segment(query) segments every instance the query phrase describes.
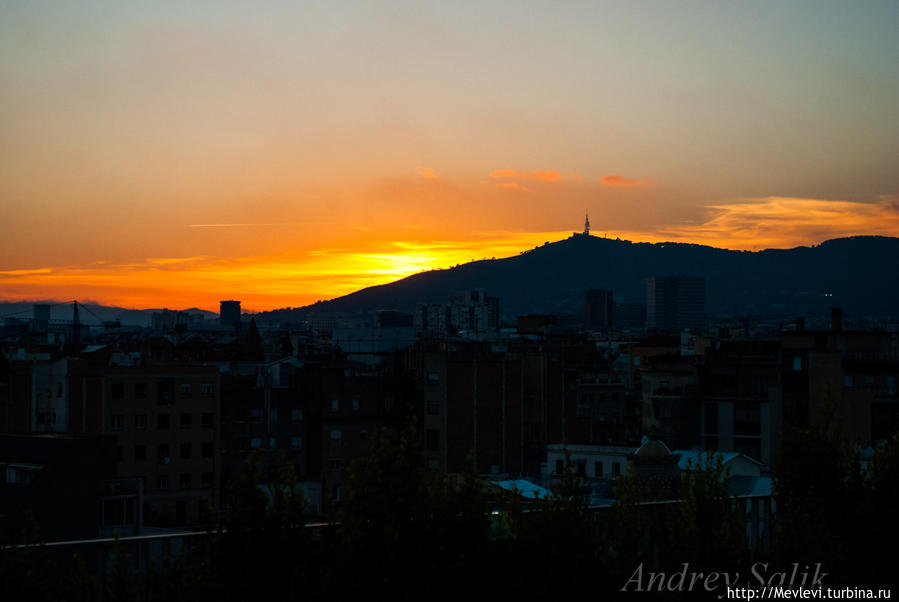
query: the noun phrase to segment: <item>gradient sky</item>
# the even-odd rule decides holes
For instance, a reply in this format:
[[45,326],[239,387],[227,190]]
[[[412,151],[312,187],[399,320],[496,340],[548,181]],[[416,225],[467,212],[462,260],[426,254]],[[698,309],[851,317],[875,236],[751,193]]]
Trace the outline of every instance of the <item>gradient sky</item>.
[[75,299],[135,307],[218,308],[219,299],[240,298],[246,310],[298,306],[427,269],[488,257],[506,256],[580,230],[588,209],[595,234],[650,241],[678,240],[742,249],[795,246],[851,234],[899,235],[899,7],[896,1],[656,2],[133,2],[0,2],[0,300]]

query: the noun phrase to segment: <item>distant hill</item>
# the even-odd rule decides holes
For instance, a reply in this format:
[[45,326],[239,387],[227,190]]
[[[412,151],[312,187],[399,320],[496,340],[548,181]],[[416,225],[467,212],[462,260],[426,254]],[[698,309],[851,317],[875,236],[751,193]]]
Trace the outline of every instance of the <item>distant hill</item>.
[[830,306],[841,306],[853,316],[899,314],[899,238],[863,236],[830,240],[816,246],[766,250],[757,252],[725,250],[701,245],[674,243],[639,243],[595,237],[575,236],[507,258],[472,262],[452,268],[419,273],[392,283],[371,287],[328,301],[298,309],[267,312],[269,319],[290,320],[315,312],[355,312],[378,309],[410,310],[419,303],[444,303],[452,291],[484,287],[491,296],[499,297],[502,314],[579,312],[587,289],[599,288],[613,291],[617,302],[645,303],[645,279],[650,276],[685,275],[706,277],[709,315],[755,314],[805,315],[824,311]]
[[[119,320],[122,325],[137,326],[145,327],[150,326],[152,313],[161,311],[161,309],[130,309],[113,306],[107,306],[91,303],[84,304],[79,302],[79,319],[83,324],[92,325],[99,325],[104,321],[112,321]],[[36,302],[0,302],[0,319],[9,318],[26,320],[33,318],[33,307],[35,303],[51,305],[51,321],[71,321],[73,316],[73,302],[61,303],[57,301],[38,301]],[[217,313],[195,308],[191,308],[183,311],[193,314],[202,313],[206,319],[218,318]]]

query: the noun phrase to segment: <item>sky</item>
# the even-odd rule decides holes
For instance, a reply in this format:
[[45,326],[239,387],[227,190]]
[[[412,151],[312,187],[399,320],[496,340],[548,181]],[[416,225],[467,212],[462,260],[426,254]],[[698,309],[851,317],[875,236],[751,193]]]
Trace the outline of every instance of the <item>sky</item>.
[[0,0],[0,300],[72,300],[127,306],[218,309],[219,299],[240,299],[247,310],[297,307],[417,272],[483,258],[509,256],[581,230],[588,210],[593,234],[639,241],[683,241],[734,249],[791,248],[851,234],[899,235],[899,2],[817,0],[572,2],[341,2],[155,2]]

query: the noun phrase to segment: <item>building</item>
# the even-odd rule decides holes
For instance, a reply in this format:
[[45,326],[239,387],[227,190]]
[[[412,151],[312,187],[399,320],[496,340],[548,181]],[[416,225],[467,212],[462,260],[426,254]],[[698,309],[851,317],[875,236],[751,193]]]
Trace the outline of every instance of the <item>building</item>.
[[145,484],[145,506],[142,513],[146,525],[170,527],[202,524],[204,511],[219,508],[218,490],[221,472],[220,451],[220,380],[218,368],[214,366],[150,365],[146,366],[110,367],[104,376],[102,398],[103,434],[115,435],[117,441],[116,472],[118,476],[140,478]]
[[647,314],[647,328],[663,331],[678,332],[687,329],[699,331],[705,330],[706,308],[706,286],[705,279],[700,277],[668,276],[647,278],[646,284]]
[[613,292],[599,289],[592,289],[587,291],[585,300],[584,321],[585,327],[589,330],[609,330],[613,326],[614,302]]
[[241,312],[240,301],[230,300],[224,300],[220,302],[220,323],[223,325],[233,326],[236,330],[240,331],[241,317]]

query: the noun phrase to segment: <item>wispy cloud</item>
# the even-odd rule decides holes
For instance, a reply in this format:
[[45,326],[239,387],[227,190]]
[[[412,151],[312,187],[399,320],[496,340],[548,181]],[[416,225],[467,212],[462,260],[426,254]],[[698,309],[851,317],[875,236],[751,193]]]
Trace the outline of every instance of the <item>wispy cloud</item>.
[[567,178],[575,180],[581,180],[580,175],[576,173],[564,176],[559,172],[554,170],[538,170],[527,172],[520,172],[514,169],[499,169],[490,172],[489,177],[495,180],[520,180],[537,181],[549,183],[556,182]]
[[886,197],[875,203],[784,197],[765,197],[708,205],[706,219],[695,223],[673,225],[650,231],[627,231],[617,234],[623,237],[654,242],[671,241],[707,244],[723,248],[756,250],[767,248],[787,248],[802,245],[816,244],[828,239],[857,235],[878,235],[899,236],[899,212],[893,199]]
[[625,177],[617,174],[603,176],[600,180],[603,185],[610,187],[644,187],[653,184],[653,180],[638,180]]
[[530,193],[533,191],[519,182],[512,181],[508,182],[500,182],[496,183],[496,187],[498,188],[516,191],[526,193]]

